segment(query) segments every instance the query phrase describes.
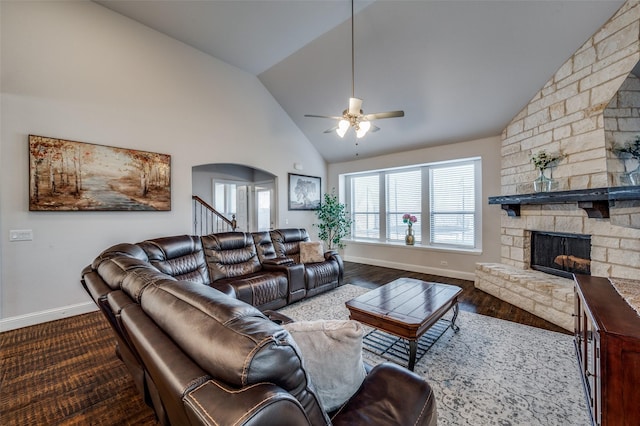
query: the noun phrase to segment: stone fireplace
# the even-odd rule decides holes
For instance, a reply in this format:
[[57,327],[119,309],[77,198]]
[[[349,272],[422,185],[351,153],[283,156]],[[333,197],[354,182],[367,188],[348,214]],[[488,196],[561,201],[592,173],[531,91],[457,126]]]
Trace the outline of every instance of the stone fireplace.
[[[614,194],[627,193],[621,175],[638,165],[626,163],[611,152],[611,144],[626,141],[640,134],[640,83],[638,68],[640,57],[640,1],[630,0],[566,62],[502,132],[501,196],[491,200],[491,204],[502,204],[501,235],[501,262],[492,264],[482,263],[476,266],[476,287],[571,331],[573,327],[573,280],[531,268],[531,232],[585,235],[590,237],[589,255],[574,256],[589,260],[589,272],[593,275],[637,280],[640,276],[640,213],[637,201],[629,202],[628,198],[640,197]],[[536,171],[530,161],[531,155],[543,149],[550,153],[561,152],[566,157],[551,170],[555,185],[547,195],[540,197],[533,193],[532,183],[536,176]]]

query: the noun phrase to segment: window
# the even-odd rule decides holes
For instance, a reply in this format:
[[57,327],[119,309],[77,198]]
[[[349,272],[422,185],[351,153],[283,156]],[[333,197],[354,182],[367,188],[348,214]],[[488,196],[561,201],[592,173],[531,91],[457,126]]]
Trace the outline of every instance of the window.
[[214,180],[213,184],[214,188],[214,208],[219,212],[227,217],[230,217],[236,213],[237,183],[232,183]]
[[[385,174],[386,180],[386,211],[387,233],[388,240],[404,240],[407,224],[403,223],[402,215],[408,214],[416,216],[419,224],[421,221],[421,200],[422,198],[421,169],[407,171],[389,172]],[[420,226],[414,228],[414,233],[416,241],[421,241],[421,237]]]
[[379,181],[379,174],[374,175],[360,176],[354,176],[351,180],[351,190],[352,222],[352,235],[357,238],[379,238],[380,225],[379,202],[380,198]]
[[448,244],[474,247],[475,243],[475,172],[474,162],[460,165],[430,168],[430,227],[431,243],[438,244]]
[[466,248],[479,248],[479,219],[481,208],[480,201],[480,160],[476,158],[356,174],[346,176],[347,201],[350,206],[353,223],[352,230],[352,238],[395,243],[403,242],[407,228],[401,217],[405,214],[415,215],[418,220],[413,226],[416,243],[425,246],[442,246]]

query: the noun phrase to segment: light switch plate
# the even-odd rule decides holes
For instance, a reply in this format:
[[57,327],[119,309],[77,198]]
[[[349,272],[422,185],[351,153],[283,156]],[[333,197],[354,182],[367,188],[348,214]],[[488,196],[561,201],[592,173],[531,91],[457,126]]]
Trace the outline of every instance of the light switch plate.
[[30,229],[26,229],[24,230],[10,230],[10,241],[29,241],[33,240],[33,231]]

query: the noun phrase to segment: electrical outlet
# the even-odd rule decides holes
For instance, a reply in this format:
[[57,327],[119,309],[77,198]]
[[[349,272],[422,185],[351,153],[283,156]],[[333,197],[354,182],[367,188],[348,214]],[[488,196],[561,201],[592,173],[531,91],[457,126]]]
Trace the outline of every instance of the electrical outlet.
[[25,230],[10,230],[10,241],[29,241],[33,240],[33,232],[30,228]]
[[447,266],[448,264],[449,263],[445,260],[441,260],[440,263],[441,266]]

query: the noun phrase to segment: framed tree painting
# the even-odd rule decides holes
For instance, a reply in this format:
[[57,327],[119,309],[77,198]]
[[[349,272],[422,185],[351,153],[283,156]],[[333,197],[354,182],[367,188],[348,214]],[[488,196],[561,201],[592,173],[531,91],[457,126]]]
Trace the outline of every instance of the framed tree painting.
[[40,136],[29,135],[29,211],[171,211],[171,176],[169,155],[129,149],[112,147]]
[[317,177],[294,174],[289,173],[288,194],[289,192],[289,210],[315,210],[320,207],[321,193],[321,178]]

